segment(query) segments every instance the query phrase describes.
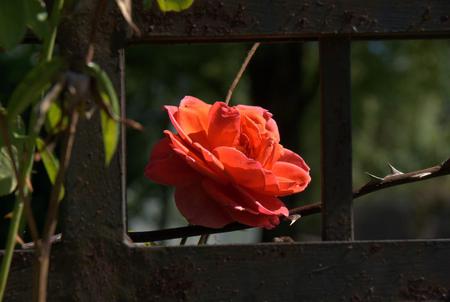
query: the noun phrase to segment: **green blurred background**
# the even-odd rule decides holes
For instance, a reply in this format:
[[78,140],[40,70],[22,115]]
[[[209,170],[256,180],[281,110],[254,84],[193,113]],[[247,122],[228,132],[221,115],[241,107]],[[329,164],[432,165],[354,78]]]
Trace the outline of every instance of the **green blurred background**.
[[[388,162],[402,171],[413,171],[437,164],[450,157],[450,41],[446,40],[418,41],[376,41],[352,43],[353,174],[353,182],[355,189],[369,180],[365,172],[383,176],[389,173]],[[192,95],[210,103],[223,99],[251,44],[188,45],[140,45],[128,47],[126,54],[127,116],[143,124],[146,129],[142,132],[127,130],[128,186],[128,214],[130,231],[147,230],[186,225],[186,221],[178,214],[173,202],[171,188],[157,185],[144,178],[143,171],[154,143],[162,137],[162,131],[171,127],[162,106],[166,104],[177,104],[184,95]],[[289,207],[320,201],[320,153],[318,44],[314,42],[302,43],[263,44],[256,53],[231,100],[232,104],[246,103],[263,106],[272,112],[280,128],[282,144],[302,155],[312,169],[312,183],[305,192],[285,200]],[[437,238],[450,237],[450,178],[443,177],[433,180],[389,189],[371,194],[355,201],[355,238],[362,239]],[[212,236],[211,243],[240,243],[272,241],[274,236],[290,236],[296,240],[320,240],[320,215],[301,218],[292,228],[284,225],[274,231],[250,230]],[[6,53],[0,53],[0,100],[5,100],[16,84],[36,59],[36,47],[21,46]],[[44,207],[48,184],[43,175],[38,178],[41,191],[33,202],[36,207]],[[11,205],[8,198],[2,198],[1,213],[7,213]],[[6,226],[4,220],[0,226],[2,233]]]

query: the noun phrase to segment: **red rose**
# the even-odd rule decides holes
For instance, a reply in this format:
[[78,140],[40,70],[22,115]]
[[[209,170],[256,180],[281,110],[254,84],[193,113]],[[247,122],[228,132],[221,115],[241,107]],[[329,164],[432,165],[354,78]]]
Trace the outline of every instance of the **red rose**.
[[176,186],[175,197],[176,205],[184,217],[192,224],[215,228],[219,228],[236,221],[251,226],[271,228],[279,224],[279,216],[288,216],[288,210],[278,196],[284,196],[303,191],[310,181],[309,168],[300,156],[279,144],[280,139],[277,125],[268,111],[260,107],[239,105],[231,107],[222,102],[217,102],[212,105],[207,104],[197,98],[186,96],[181,102],[179,107],[173,106],[165,106],[171,121],[178,134],[165,130],[166,137],[157,143],[152,151],[149,162],[145,169],[145,176],[157,183]]

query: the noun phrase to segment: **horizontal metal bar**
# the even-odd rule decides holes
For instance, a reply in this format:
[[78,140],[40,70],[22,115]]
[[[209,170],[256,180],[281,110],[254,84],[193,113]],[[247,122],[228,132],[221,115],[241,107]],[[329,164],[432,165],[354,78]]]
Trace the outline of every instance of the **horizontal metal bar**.
[[[100,281],[107,277],[110,287],[117,289],[114,297],[164,301],[261,301],[315,301],[354,300],[358,301],[445,300],[450,291],[450,240],[419,241],[370,241],[244,245],[234,246],[168,247],[144,248],[117,244],[106,245],[102,242],[89,254],[82,258],[89,265],[83,269],[84,275],[74,276],[68,273],[66,265],[73,260],[68,256],[69,247],[64,248],[64,242],[60,243],[53,253],[49,298],[53,301],[59,301],[57,297],[69,296],[64,282],[75,282],[69,278],[80,277]],[[7,292],[7,301],[29,301],[32,277],[31,270],[32,254],[28,251],[16,251]],[[97,297],[96,301],[112,301],[100,293],[102,289],[91,285],[92,289],[80,288],[79,295]]]
[[325,35],[344,35],[352,39],[430,38],[450,37],[450,1],[430,0],[425,2],[421,0],[379,0],[375,1],[357,0],[288,0],[284,1],[236,0],[218,1],[196,0],[191,8],[181,13],[163,13],[159,11],[156,4],[151,10],[142,9],[142,1],[134,0],[134,19],[142,32],[142,36],[133,36],[128,39],[128,43],[161,42],[207,42],[265,40],[316,40]]

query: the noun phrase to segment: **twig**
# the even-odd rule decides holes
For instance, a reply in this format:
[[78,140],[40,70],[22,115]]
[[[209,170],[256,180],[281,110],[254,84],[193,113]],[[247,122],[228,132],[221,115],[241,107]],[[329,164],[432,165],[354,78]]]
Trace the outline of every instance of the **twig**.
[[198,245],[203,245],[207,244],[207,242],[209,238],[210,235],[208,234],[204,234],[200,236],[198,243]]
[[37,110],[37,119],[35,124],[34,125],[34,133],[39,133],[40,130],[45,122],[48,110],[49,110],[51,105],[56,99],[60,94],[64,87],[65,79],[61,79],[55,84],[43,98],[40,102],[39,104],[40,105],[35,107],[35,110]]
[[111,106],[105,102],[104,103],[103,99],[99,96],[96,100],[97,105],[107,114],[109,118],[118,123],[120,123],[127,127],[131,128],[138,131],[143,131],[144,127],[138,122],[131,119],[123,118],[119,116],[116,115],[112,110]]
[[[353,191],[353,200],[373,192],[385,189],[391,187],[409,183],[417,182],[450,174],[450,158],[439,165],[424,169],[412,172],[400,174],[390,174],[382,178],[377,179],[373,179],[359,188]],[[129,237],[135,242],[147,242],[156,241],[209,234],[222,233],[247,229],[253,227],[237,223],[233,223],[219,229],[216,229],[198,226],[192,226],[144,232],[132,232],[128,233]],[[322,203],[318,202],[303,206],[294,208],[289,210],[289,215],[301,215],[302,217],[320,213],[322,210]]]
[[48,211],[43,233],[41,246],[37,251],[36,263],[38,270],[36,270],[37,274],[35,277],[35,290],[38,294],[33,296],[37,302],[45,302],[46,300],[48,277],[49,264],[52,241],[52,237],[56,229],[59,206],[59,197],[64,181],[65,173],[69,164],[73,147],[79,116],[78,108],[73,108],[70,118],[70,126],[68,130],[67,137],[63,147],[61,163],[50,198]]
[[226,98],[225,103],[228,104],[234,91],[242,76],[248,64],[252,58],[260,44],[260,42],[256,42],[249,51],[239,71],[231,85],[228,91]]

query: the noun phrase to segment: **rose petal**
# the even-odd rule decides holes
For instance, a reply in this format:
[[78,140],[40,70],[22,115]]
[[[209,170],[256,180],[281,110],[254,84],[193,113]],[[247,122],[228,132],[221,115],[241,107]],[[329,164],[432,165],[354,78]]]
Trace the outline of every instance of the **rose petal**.
[[210,145],[212,149],[218,146],[234,146],[238,144],[240,131],[240,116],[239,111],[235,108],[229,106],[222,102],[216,102],[212,107],[209,113],[208,138]]
[[288,149],[284,148],[283,147],[282,154],[278,160],[278,161],[287,162],[295,165],[303,169],[308,172],[311,171],[309,167],[303,159],[302,157],[301,157],[296,153]]
[[155,182],[166,185],[178,185],[187,184],[196,181],[199,177],[198,173],[194,170],[173,151],[169,144],[169,139],[164,138],[155,145],[152,150],[149,162],[146,167],[144,172],[145,176]]
[[280,142],[280,137],[277,124],[272,118],[272,114],[267,110],[261,107],[256,106],[239,105],[235,107],[240,111],[241,114],[246,116],[250,119],[256,124],[257,124],[260,130],[264,130],[268,131],[276,142]]
[[286,217],[290,214],[284,203],[279,199],[273,196],[261,194],[257,192],[244,190],[244,189],[237,188],[239,192],[246,196],[248,199],[253,201],[258,207],[259,213],[269,215],[277,215],[277,216],[281,215]]
[[208,116],[211,106],[197,98],[189,96],[185,96],[180,103],[176,117],[176,118],[180,126],[183,130],[192,140],[200,143],[204,145],[207,144],[207,138]]
[[199,225],[212,228],[220,228],[234,221],[209,195],[207,195],[205,191],[199,183],[198,183],[187,186],[177,187],[175,193],[175,199],[177,207],[183,216],[187,219],[190,224]]
[[237,185],[258,190],[265,190],[267,187],[276,185],[276,180],[273,174],[269,171],[265,170],[259,162],[249,158],[241,152],[231,147],[218,147],[213,150],[213,153],[223,165],[226,172]]
[[163,132],[170,140],[173,151],[180,155],[184,159],[187,164],[197,171],[201,173],[206,176],[210,177],[214,179],[217,177],[214,173],[203,160],[203,159],[196,154],[187,146],[183,144],[184,142],[177,136],[176,136],[171,132],[167,130]]
[[178,107],[174,106],[164,106],[167,112],[172,124],[180,137],[187,143],[190,144],[192,143],[192,140],[183,129],[180,125],[177,118],[178,114]]
[[[202,185],[206,192],[216,201],[221,204],[224,210],[227,210],[229,215],[236,221],[248,225],[267,228],[269,229],[274,227],[279,223],[278,214],[274,215],[269,215],[263,214],[269,209],[262,207],[260,201],[253,199],[252,194],[246,194],[232,186],[224,186],[207,179],[203,179]],[[284,214],[285,210],[278,211]],[[267,203],[267,200],[262,201]]]
[[307,171],[300,167],[291,163],[278,161],[272,166],[272,171],[277,177],[278,182],[280,191],[278,196],[282,196],[300,192],[304,190],[309,183],[311,179],[309,174]]

